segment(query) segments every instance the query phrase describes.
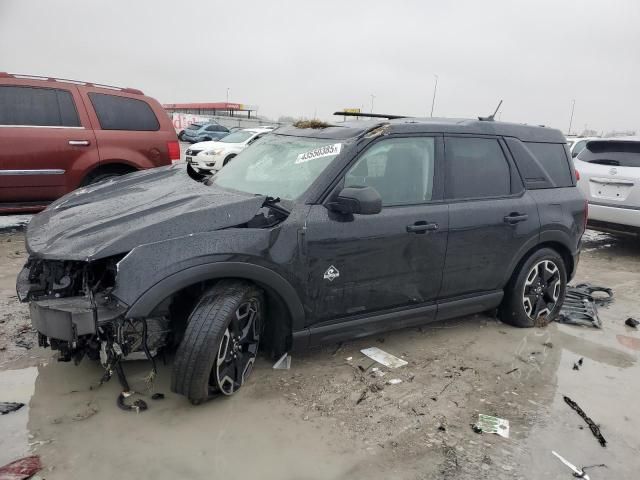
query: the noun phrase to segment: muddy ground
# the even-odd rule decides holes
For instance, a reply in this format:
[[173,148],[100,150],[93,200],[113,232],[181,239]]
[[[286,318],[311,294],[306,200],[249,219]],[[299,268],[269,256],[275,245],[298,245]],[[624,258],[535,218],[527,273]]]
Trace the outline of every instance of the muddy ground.
[[[515,329],[487,316],[477,315],[295,354],[290,371],[274,370],[266,359],[261,359],[250,382],[232,399],[221,398],[197,407],[169,391],[171,359],[160,365],[159,376],[151,387],[143,380],[150,370],[147,362],[131,362],[125,365],[134,389],[144,393],[150,410],[139,414],[121,411],[115,406],[119,388],[117,380],[96,388],[102,373],[99,365],[85,361],[78,366],[56,362],[52,351],[37,348],[25,306],[16,302],[14,280],[26,257],[21,232],[0,233],[0,401],[24,401],[24,409],[0,417],[0,465],[33,451],[41,456],[45,467],[40,476],[51,480],[75,478],[110,479],[243,478],[278,479],[571,479],[571,471],[550,454],[553,449],[578,466],[607,464],[587,471],[592,479],[636,479],[640,470],[640,422],[638,418],[640,332],[623,325],[629,315],[640,319],[640,242],[588,232],[576,281],[588,281],[614,288],[615,302],[599,311],[604,324],[602,330],[555,324],[540,329]],[[474,433],[471,427],[481,412],[510,420],[510,438]],[[407,360],[409,365],[393,370],[378,365],[360,353],[360,349],[374,345]],[[598,423],[608,443],[603,449],[582,419],[564,403],[563,394],[572,398]],[[152,401],[150,392],[165,392],[165,400]],[[580,357],[585,358],[580,371],[571,368]],[[400,384],[387,384],[390,379],[402,379]]]

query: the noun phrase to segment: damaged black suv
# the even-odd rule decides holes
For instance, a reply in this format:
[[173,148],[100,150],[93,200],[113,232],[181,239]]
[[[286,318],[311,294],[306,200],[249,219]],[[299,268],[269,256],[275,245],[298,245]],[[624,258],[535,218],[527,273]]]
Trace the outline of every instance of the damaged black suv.
[[253,144],[213,177],[202,176],[180,164],[136,173],[77,190],[53,203],[30,222],[26,236],[30,256],[16,283],[20,300],[30,303],[31,318],[41,345],[57,349],[63,360],[99,359],[108,373],[122,373],[121,360],[142,354],[151,359],[162,349],[176,348],[171,389],[198,404],[216,393],[231,395],[245,383],[256,358],[259,340],[275,357],[293,348],[337,341],[498,308],[501,320],[522,328],[546,323],[555,317],[563,301],[566,283],[576,270],[587,205],[578,188],[563,135],[554,129],[480,120],[394,119],[283,127]]

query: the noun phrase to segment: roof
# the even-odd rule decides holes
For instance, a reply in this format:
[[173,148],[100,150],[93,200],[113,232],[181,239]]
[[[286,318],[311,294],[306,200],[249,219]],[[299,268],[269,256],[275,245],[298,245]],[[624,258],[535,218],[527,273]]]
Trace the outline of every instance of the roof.
[[142,91],[138,89],[121,87],[75,80],[66,79],[23,74],[0,72],[0,78],[10,78],[40,81],[52,83],[65,83],[80,86],[93,87],[119,91],[126,93],[133,94],[144,95]]
[[345,139],[358,137],[375,128],[382,125],[389,125],[389,133],[438,133],[461,134],[496,135],[519,138],[521,141],[553,143],[565,143],[566,139],[559,130],[543,126],[537,126],[495,121],[486,121],[473,119],[435,118],[411,118],[407,117],[388,121],[372,120],[337,122],[324,129],[300,129],[292,126],[282,127],[276,131],[277,134],[326,139]]

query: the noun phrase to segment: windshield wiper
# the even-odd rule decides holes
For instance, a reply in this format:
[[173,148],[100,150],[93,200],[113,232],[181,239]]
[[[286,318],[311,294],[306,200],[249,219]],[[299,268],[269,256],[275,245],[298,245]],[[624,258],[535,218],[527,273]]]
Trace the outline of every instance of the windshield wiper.
[[290,215],[290,211],[281,205],[280,206],[281,201],[280,197],[276,197],[266,196],[262,206],[266,206],[279,213],[286,216]]

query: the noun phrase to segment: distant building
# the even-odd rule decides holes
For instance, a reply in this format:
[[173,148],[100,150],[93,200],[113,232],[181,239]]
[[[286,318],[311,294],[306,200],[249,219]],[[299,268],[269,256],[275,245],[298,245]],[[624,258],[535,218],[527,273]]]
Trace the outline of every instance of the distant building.
[[258,106],[253,105],[225,102],[214,102],[212,103],[192,103],[164,104],[163,106],[170,116],[174,113],[208,116],[220,116],[252,118],[256,118]]

